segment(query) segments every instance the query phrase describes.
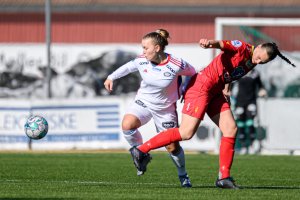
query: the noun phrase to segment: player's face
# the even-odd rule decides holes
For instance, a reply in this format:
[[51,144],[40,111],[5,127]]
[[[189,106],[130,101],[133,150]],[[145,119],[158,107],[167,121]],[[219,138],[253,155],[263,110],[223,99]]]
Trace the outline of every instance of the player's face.
[[264,64],[268,62],[269,61],[269,57],[265,48],[262,48],[261,45],[258,45],[254,50],[253,52],[252,61],[253,64]]
[[150,38],[145,38],[147,39],[143,39],[142,42],[143,54],[146,58],[147,60],[152,61],[156,61],[156,60],[158,56],[159,49],[159,45],[155,45],[152,39]]

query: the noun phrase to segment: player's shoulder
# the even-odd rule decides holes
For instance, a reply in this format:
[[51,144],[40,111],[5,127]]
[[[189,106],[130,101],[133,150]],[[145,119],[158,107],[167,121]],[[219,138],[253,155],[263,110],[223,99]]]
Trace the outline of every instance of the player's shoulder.
[[244,47],[248,44],[247,43],[241,40],[231,40],[230,42],[231,46],[236,47],[234,48],[239,48]]
[[178,67],[182,69],[184,69],[186,65],[186,62],[181,58],[179,58],[170,54],[169,55],[169,62]]
[[231,52],[235,52],[235,53],[239,52],[243,54],[242,52],[246,52],[246,51],[250,52],[251,50],[251,45],[241,40],[223,40],[223,44],[224,46],[222,50],[226,52],[227,51]]

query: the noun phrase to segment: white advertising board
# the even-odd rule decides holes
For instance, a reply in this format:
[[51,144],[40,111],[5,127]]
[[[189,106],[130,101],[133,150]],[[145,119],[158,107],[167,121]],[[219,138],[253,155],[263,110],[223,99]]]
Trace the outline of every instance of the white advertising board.
[[8,105],[0,107],[0,136],[1,148],[6,149],[10,148],[23,149],[28,148],[29,140],[24,133],[24,126],[26,118],[31,114],[43,116],[48,121],[49,127],[49,131],[46,137],[40,140],[31,140],[31,149],[74,149],[82,147],[83,148],[122,148],[124,145],[122,138],[120,138],[120,125],[123,107],[122,101],[110,98],[103,98],[100,100],[60,100],[38,101],[9,101],[11,105]]
[[[6,105],[0,107],[0,149],[16,149],[25,150],[30,148],[34,150],[48,150],[71,149],[128,149],[129,147],[123,136],[121,128],[121,121],[124,114],[126,106],[133,100],[133,96],[123,96],[119,97],[110,97],[93,99],[53,100],[34,101],[18,100],[0,101],[1,105]],[[201,136],[196,135],[193,139],[182,143],[182,146],[188,150],[205,151],[214,151],[217,145],[215,137],[215,127],[208,121],[204,121],[203,125],[206,129]],[[26,118],[31,114],[42,115],[48,121],[49,129],[47,136],[40,140],[34,140],[30,141],[26,136],[24,132],[24,125]],[[145,142],[156,134],[155,124],[151,121],[140,129]],[[181,113],[182,103],[178,107],[178,112]]]

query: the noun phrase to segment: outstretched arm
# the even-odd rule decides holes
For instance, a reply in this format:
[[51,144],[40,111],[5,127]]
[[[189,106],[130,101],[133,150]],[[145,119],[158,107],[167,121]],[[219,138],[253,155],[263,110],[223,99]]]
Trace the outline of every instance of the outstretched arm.
[[112,92],[113,88],[113,81],[117,79],[125,76],[129,74],[130,73],[134,72],[138,70],[136,65],[135,65],[133,61],[129,61],[129,62],[125,64],[118,68],[118,69],[108,76],[104,83],[104,85],[106,89],[108,92]]
[[200,39],[199,43],[200,47],[205,48],[203,49],[209,48],[213,48],[222,49],[224,46],[223,42],[219,40],[212,40],[204,39]]

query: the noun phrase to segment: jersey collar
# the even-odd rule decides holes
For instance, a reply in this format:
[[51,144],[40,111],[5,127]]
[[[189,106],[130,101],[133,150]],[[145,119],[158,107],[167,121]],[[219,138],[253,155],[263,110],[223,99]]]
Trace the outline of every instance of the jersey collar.
[[161,66],[165,65],[169,62],[170,58],[170,54],[165,53],[167,56],[167,60],[164,62],[157,65],[157,66]]

